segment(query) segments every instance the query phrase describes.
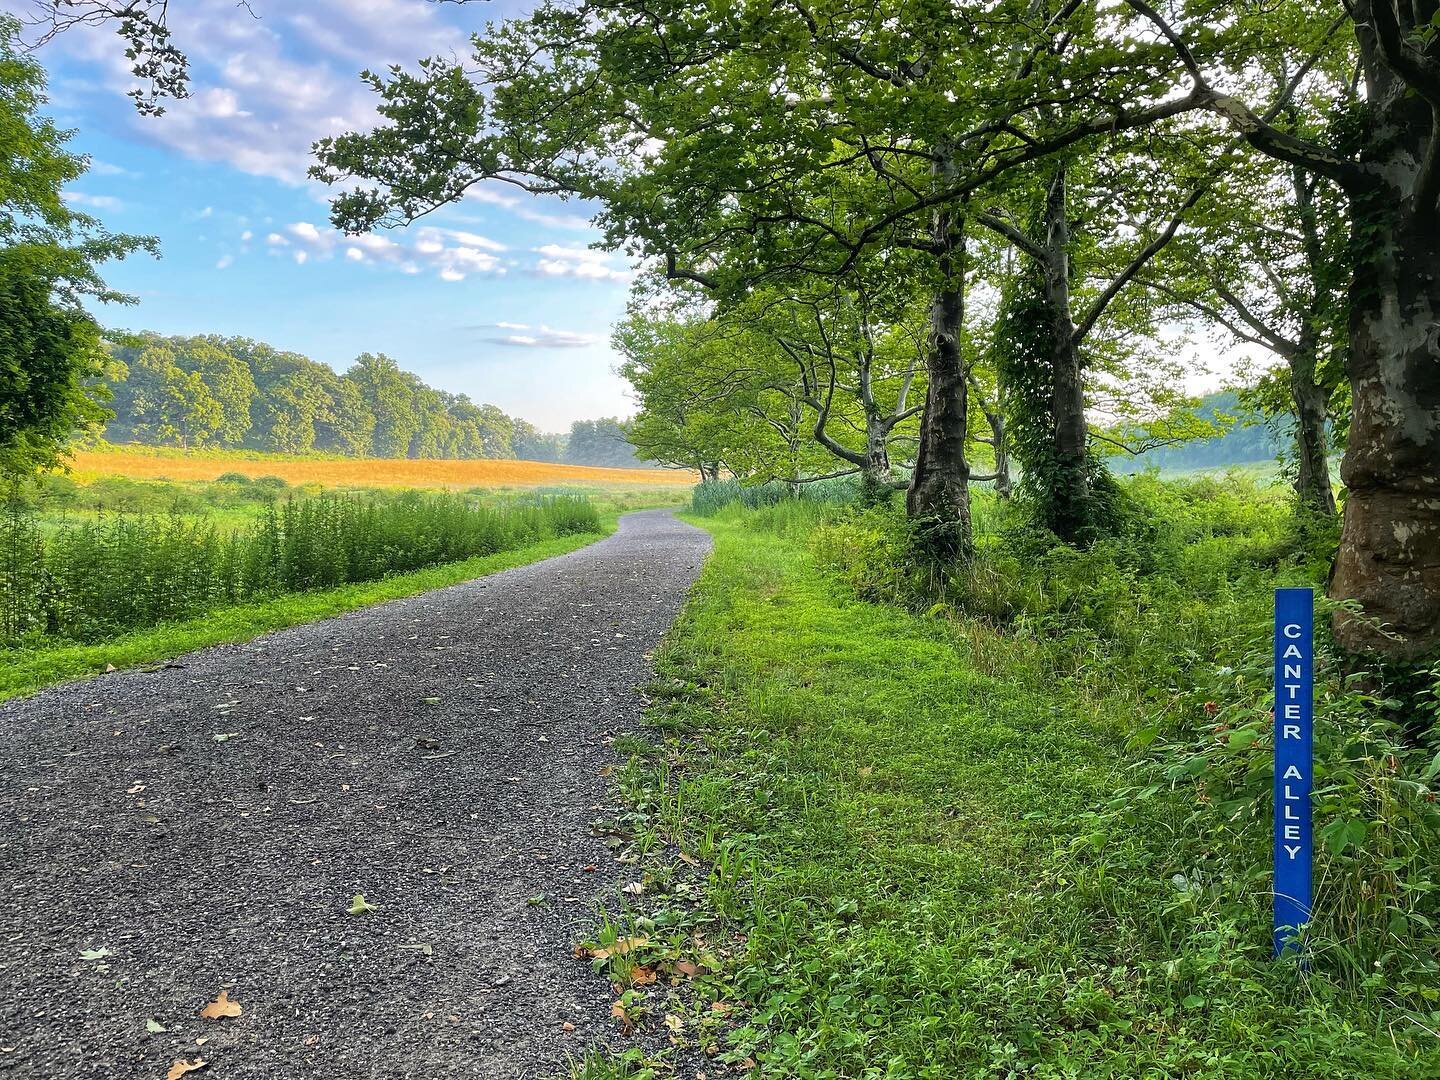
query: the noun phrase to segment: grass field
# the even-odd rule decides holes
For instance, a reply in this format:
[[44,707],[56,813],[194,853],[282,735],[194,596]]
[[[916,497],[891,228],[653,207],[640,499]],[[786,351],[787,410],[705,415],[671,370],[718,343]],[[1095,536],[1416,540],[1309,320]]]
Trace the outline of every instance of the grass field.
[[[864,561],[863,521],[818,546],[824,507],[784,506],[691,519],[715,534],[715,550],[690,604],[659,654],[651,739],[616,741],[630,759],[617,778],[628,811],[612,826],[639,857],[638,885],[584,946],[617,985],[627,1022],[666,1028],[672,1042],[753,1076],[929,1080],[963,1077],[1440,1077],[1440,1044],[1428,947],[1383,946],[1352,970],[1318,937],[1313,971],[1271,961],[1263,853],[1269,816],[1241,814],[1245,838],[1224,831],[1205,816],[1209,802],[1240,793],[1224,775],[1208,775],[1192,817],[1189,785],[1164,778],[1167,758],[1149,759],[1136,741],[1149,713],[1172,698],[1213,747],[1210,713],[1232,720],[1227,698],[1193,710],[1169,679],[1150,689],[1128,641],[1104,641],[1088,626],[1058,639],[1055,623],[996,621],[859,600],[830,564]],[[1220,552],[1248,561],[1266,535],[1263,503],[1244,524],[1199,498],[1218,535],[1187,548],[1213,590],[1251,589],[1219,581]],[[617,1060],[595,1052],[575,1069],[581,1080],[658,1080],[672,1069],[635,1049]],[[1349,887],[1347,862],[1328,848],[1320,877],[1327,921]],[[1395,846],[1384,857],[1422,895],[1430,881]],[[1137,621],[1138,586],[1115,590],[1124,625]],[[1242,769],[1250,758],[1233,735],[1212,752]],[[1368,808],[1373,835],[1402,835]],[[1080,579],[1096,604],[1095,555]],[[1367,865],[1354,884],[1378,887],[1383,873]],[[1171,623],[1195,620],[1165,593]],[[1321,822],[1339,813],[1332,796],[1321,802]],[[1331,788],[1345,784],[1338,765],[1325,772]]]
[[240,474],[254,479],[267,476],[279,477],[293,485],[429,488],[580,486],[605,488],[688,489],[697,477],[682,470],[601,468],[515,460],[429,460],[314,457],[231,451],[186,451],[140,446],[107,447],[75,451],[71,460],[72,476],[82,483],[103,476],[120,476],[140,480],[211,481],[225,474]]

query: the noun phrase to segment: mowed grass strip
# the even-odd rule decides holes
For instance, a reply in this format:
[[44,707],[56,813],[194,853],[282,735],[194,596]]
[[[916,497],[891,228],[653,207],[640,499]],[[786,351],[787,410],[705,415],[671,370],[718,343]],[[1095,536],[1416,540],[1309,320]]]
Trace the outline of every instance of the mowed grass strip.
[[333,486],[433,488],[506,487],[536,487],[554,485],[580,485],[613,488],[690,488],[696,477],[685,471],[660,469],[620,469],[513,460],[477,459],[460,460],[310,457],[252,452],[184,451],[139,447],[113,447],[102,450],[77,450],[70,458],[70,468],[81,482],[103,476],[186,481],[209,481],[231,472],[251,477],[278,476],[293,485],[314,484]]
[[[953,623],[857,601],[816,567],[804,543],[723,518],[695,521],[715,533],[716,548],[686,611],[660,654],[653,723],[672,737],[663,753],[638,754],[621,773],[621,791],[647,822],[641,849],[669,840],[705,860],[703,940],[721,955],[734,948],[709,990],[744,1003],[717,1060],[756,1065],[756,1076],[944,1079],[971,1076],[1440,1076],[1434,1043],[1411,1025],[1332,992],[1321,979],[1297,983],[1293,969],[1251,962],[1232,947],[1234,926],[1194,928],[1166,857],[1166,814],[1130,836],[1098,835],[1088,812],[1132,781],[1125,749],[1134,698],[1080,708],[1061,686],[1038,684],[1021,670],[977,672]],[[694,916],[666,910],[661,865],[644,926],[695,925]],[[591,1059],[578,1076],[647,1075],[643,1069]]]
[[613,533],[618,521],[614,515],[602,516],[600,531],[551,538],[532,545],[369,582],[326,590],[283,595],[259,602],[223,608],[196,618],[164,624],[93,645],[61,645],[31,649],[0,650],[0,701],[18,697],[54,684],[98,675],[110,666],[120,669],[154,664],[200,648],[250,640],[267,632],[438,589],[574,551]]

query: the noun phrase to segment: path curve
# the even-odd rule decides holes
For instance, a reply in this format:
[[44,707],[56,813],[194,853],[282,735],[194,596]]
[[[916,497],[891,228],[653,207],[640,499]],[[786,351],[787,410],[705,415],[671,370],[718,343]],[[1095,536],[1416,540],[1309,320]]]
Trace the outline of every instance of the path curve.
[[[0,706],[0,1076],[163,1078],[174,1059],[207,1059],[206,1079],[544,1077],[613,1031],[606,984],[569,955],[577,932],[624,871],[589,825],[612,811],[603,772],[615,759],[606,739],[638,721],[651,651],[678,611],[710,544],[707,535],[658,510],[626,515],[614,536],[574,553],[450,588],[184,656],[160,671],[115,673]],[[245,1010],[239,1018],[207,1022],[196,1015],[223,987]],[[379,908],[367,915],[345,913],[355,892]]]

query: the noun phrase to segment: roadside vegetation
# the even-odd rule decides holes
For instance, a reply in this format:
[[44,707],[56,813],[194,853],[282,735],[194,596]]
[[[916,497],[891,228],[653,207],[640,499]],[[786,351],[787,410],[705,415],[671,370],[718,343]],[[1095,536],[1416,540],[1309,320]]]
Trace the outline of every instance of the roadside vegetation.
[[[618,782],[629,811],[612,825],[639,856],[634,883],[587,949],[621,990],[616,1004],[630,1022],[668,1032],[682,1051],[775,1077],[1440,1075],[1440,811],[1435,802],[1436,746],[1414,734],[1433,721],[1440,672],[1429,671],[1418,716],[1368,692],[1364,674],[1346,674],[1329,639],[1317,651],[1316,918],[1307,930],[1308,967],[1271,960],[1269,883],[1271,718],[1269,599],[1272,586],[1321,584],[1333,535],[1299,529],[1286,493],[1237,480],[1170,482],[1143,477],[1122,484],[1127,517],[1116,538],[1083,551],[1057,544],[1001,499],[976,499],[977,555],[960,570],[907,563],[908,528],[899,509],[786,498],[755,509],[701,487],[693,520],[715,534],[716,551],[689,606],[660,655],[651,714],[654,745],[632,744]],[[667,1064],[631,1057],[590,1061],[580,1076],[666,1076]]]
[[572,549],[613,530],[618,500],[596,502],[583,493],[465,494],[414,491],[294,491],[278,478],[254,482],[239,474],[205,486],[139,482],[118,478],[86,487],[59,476],[12,490],[0,521],[0,657],[5,662],[0,695],[31,690],[46,682],[155,658],[447,584]]

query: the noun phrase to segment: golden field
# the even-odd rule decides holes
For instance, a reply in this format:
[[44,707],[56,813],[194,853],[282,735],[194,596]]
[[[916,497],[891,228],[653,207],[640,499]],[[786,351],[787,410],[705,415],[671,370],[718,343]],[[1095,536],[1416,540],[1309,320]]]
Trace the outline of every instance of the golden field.
[[117,447],[100,450],[77,450],[69,458],[73,477],[81,483],[103,476],[182,481],[211,481],[226,473],[239,473],[252,478],[275,475],[294,485],[315,484],[330,486],[448,488],[578,485],[611,488],[681,488],[695,484],[697,475],[683,470],[601,468],[514,460],[441,460],[306,458],[293,456],[200,451],[188,453],[169,449]]

